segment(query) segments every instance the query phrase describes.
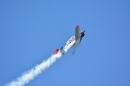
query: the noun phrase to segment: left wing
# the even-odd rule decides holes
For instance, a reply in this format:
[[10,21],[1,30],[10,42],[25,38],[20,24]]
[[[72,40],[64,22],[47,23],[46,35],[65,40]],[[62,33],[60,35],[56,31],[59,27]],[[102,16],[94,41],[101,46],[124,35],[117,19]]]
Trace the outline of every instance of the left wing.
[[75,30],[75,40],[78,40],[79,39],[81,35],[81,31],[80,30],[79,25],[76,25]]
[[74,54],[78,46],[74,46],[74,49],[72,55]]
[[77,45],[79,44],[77,44],[80,39],[79,39],[81,35],[81,32],[79,26],[80,25],[76,25],[75,30],[75,42],[74,49],[72,55],[73,55],[76,50],[78,46]]

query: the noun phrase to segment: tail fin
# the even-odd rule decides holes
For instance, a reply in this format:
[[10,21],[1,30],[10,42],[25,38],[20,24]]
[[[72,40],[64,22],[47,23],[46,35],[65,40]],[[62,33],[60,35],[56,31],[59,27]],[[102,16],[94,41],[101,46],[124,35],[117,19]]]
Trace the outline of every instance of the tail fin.
[[60,49],[54,49],[54,52],[57,54],[59,50]]

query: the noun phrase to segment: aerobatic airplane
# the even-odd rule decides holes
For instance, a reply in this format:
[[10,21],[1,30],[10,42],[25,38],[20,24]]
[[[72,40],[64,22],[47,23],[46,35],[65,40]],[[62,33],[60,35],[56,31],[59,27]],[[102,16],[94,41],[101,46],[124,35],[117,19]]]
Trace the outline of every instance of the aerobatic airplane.
[[61,47],[60,49],[54,49],[54,52],[57,54],[59,52],[64,55],[65,51],[65,49],[67,46],[74,47],[74,50],[72,54],[73,55],[77,47],[80,43],[85,34],[85,29],[84,31],[80,31],[80,29],[79,25],[76,25],[75,30],[75,36],[72,36],[66,43],[65,47]]

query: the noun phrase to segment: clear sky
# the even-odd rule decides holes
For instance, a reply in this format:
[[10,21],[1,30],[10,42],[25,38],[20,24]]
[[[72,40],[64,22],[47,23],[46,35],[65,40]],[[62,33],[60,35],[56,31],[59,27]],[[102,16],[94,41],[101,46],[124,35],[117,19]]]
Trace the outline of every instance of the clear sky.
[[15,0],[1,0],[0,3],[0,69],[0,86],[2,86],[13,80],[16,80],[23,72],[27,71],[48,58],[53,54],[54,54],[53,49],[58,48],[65,45],[66,41],[74,34],[75,26],[76,24],[80,24],[80,29],[86,31],[86,34],[74,55],[71,56],[73,49],[70,49],[64,56],[59,59],[49,68],[44,71],[33,80],[29,82],[26,86],[130,86],[130,0],[50,0],[21,0],[23,1]]

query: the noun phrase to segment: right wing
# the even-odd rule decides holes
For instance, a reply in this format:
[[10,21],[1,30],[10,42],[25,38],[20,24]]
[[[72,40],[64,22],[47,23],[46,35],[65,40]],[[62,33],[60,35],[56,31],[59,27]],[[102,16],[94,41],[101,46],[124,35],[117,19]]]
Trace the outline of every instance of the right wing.
[[79,25],[76,25],[75,30],[75,40],[78,40],[79,39],[81,35],[81,31],[80,30]]

